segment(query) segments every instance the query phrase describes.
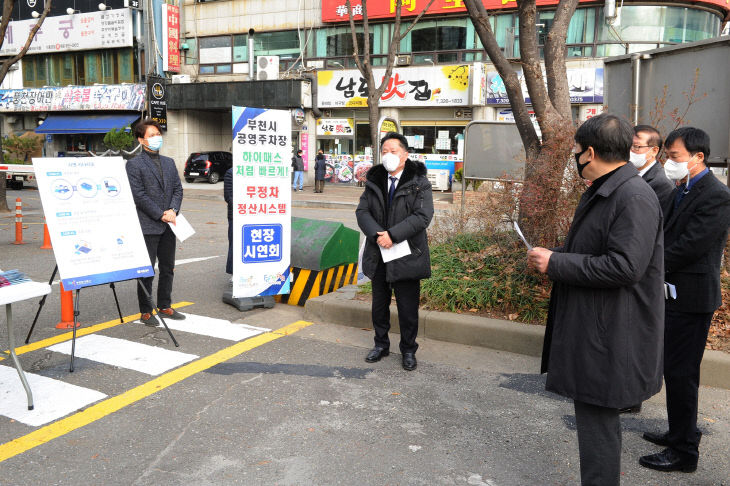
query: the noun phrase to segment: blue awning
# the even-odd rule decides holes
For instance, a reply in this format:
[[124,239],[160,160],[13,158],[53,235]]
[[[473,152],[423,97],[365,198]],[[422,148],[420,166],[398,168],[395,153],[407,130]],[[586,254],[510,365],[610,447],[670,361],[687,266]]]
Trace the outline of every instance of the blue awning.
[[43,134],[84,134],[105,133],[115,128],[117,129],[126,127],[139,118],[139,114],[135,113],[125,113],[121,114],[78,115],[54,114],[49,114],[44,123],[35,130],[36,133]]

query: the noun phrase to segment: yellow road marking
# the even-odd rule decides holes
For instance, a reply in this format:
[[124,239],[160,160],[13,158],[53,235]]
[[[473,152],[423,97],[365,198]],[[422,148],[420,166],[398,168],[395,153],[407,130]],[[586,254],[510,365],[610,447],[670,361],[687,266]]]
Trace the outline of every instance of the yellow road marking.
[[309,326],[313,322],[297,321],[277,330],[258,335],[195,361],[169,372],[119,395],[110,398],[89,407],[82,411],[43,427],[7,443],[0,445],[0,462],[15,456],[96,421],[119,410],[196,374],[237,356],[245,352],[282,337],[290,335]]
[[[73,336],[73,330],[69,332],[55,336],[49,338],[16,348],[16,355],[19,355],[66,341],[71,340]],[[114,327],[123,324],[117,319],[87,327],[77,328],[76,334],[77,338],[83,336]],[[142,314],[138,313],[132,315],[124,316],[125,323],[131,322],[140,318]],[[173,308],[179,308],[192,305],[192,302],[183,301],[172,305]],[[9,354],[9,349],[4,352]],[[6,358],[0,357],[0,361]]]

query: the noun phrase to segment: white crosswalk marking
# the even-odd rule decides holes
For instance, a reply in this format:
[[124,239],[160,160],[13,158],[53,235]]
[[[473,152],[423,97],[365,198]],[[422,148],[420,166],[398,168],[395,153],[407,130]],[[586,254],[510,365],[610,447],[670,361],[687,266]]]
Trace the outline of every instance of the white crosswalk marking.
[[[251,326],[244,324],[232,324],[230,321],[192,314],[185,314],[187,319],[179,321],[170,319],[164,320],[170,329],[234,341],[240,341],[264,332],[270,331],[270,329]],[[157,327],[162,327],[161,322]]]
[[27,410],[28,404],[26,394],[15,368],[0,365],[0,414],[30,426],[40,426],[58,419],[99,400],[104,399],[106,395],[98,391],[70,384],[57,380],[31,373],[25,373],[33,394],[34,410]]
[[[76,339],[75,356],[123,368],[130,369],[151,375],[158,375],[171,369],[198,358],[199,356],[148,345],[100,335],[93,334]],[[49,350],[70,355],[72,342],[68,341],[48,347]]]

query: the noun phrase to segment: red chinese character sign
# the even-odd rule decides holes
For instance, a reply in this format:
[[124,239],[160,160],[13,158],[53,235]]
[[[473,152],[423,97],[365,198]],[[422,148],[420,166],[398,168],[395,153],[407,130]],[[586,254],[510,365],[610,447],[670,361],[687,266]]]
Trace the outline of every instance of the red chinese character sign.
[[162,4],[163,54],[163,70],[167,72],[180,72],[180,52],[179,48],[180,32],[180,22],[179,7],[174,5]]
[[233,298],[249,297],[290,293],[291,217],[291,113],[287,110],[272,110],[232,106],[233,193]]

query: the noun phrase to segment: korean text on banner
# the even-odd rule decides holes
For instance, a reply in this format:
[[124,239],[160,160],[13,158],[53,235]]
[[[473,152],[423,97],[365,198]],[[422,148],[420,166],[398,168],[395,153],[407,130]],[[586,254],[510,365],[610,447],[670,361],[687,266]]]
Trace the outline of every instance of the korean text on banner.
[[233,297],[249,297],[290,293],[291,215],[291,116],[289,111],[241,107],[233,106],[232,110],[233,188]]
[[125,163],[122,157],[85,157],[81,158],[34,158],[33,163],[41,200],[62,282],[65,289],[70,290],[107,283],[154,275],[140,226],[125,168]]

